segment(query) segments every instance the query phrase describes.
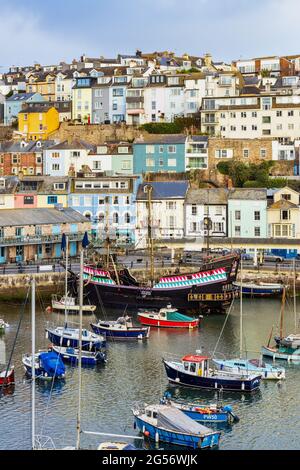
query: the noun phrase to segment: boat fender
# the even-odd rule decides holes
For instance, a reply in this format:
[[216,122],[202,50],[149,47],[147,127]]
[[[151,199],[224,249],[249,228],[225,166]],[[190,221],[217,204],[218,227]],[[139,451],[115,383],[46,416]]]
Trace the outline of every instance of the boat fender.
[[61,337],[60,340],[60,346],[62,346],[63,342],[63,337]]
[[159,434],[157,431],[155,434],[155,442],[158,443],[159,443]]
[[44,375],[46,377],[48,377],[48,373],[46,371]]
[[67,345],[69,348],[70,344],[70,340],[67,341]]
[[148,431],[144,431],[144,436],[148,438],[150,436],[150,432]]
[[47,340],[49,335],[48,332],[49,331],[46,331],[46,335],[45,336]]
[[51,306],[48,306],[46,309],[46,313],[52,313],[52,309]]
[[89,349],[91,352],[92,348],[92,342],[90,342],[89,345]]

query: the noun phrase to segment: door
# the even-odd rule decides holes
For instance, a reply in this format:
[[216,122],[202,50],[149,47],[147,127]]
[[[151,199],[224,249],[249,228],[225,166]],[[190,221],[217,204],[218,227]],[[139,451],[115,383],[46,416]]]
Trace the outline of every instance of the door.
[[71,242],[70,243],[70,257],[72,257],[76,256],[77,252],[77,242],[73,242],[75,241]]
[[23,261],[24,255],[24,246],[16,246],[16,261],[17,263]]
[[0,264],[2,264],[6,262],[6,258],[5,247],[1,247],[0,250]]
[[56,244],[55,247],[55,256],[56,258],[60,258],[61,256],[61,244]]

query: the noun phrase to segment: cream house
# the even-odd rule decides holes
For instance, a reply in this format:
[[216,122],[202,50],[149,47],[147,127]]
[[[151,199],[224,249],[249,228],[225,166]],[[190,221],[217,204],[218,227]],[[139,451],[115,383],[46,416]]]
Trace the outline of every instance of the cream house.
[[284,187],[274,193],[274,200],[273,204],[269,206],[267,211],[268,223],[268,236],[271,238],[300,238],[300,216],[299,193],[288,187]]

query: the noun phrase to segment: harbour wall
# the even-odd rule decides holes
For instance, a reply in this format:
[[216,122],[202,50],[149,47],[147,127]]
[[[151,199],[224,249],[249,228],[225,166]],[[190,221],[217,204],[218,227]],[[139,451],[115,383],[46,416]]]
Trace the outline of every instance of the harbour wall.
[[[30,282],[31,275],[27,274],[10,274],[0,276],[0,301],[23,300],[26,295]],[[39,273],[33,274],[36,280],[36,285],[40,296],[44,299],[49,299],[53,293],[62,295],[64,290],[65,272],[52,272],[50,273]],[[293,275],[291,272],[281,271],[279,270],[274,272],[261,270],[247,270],[243,269],[243,282],[249,282],[253,281],[258,282],[283,283],[292,287],[293,285]],[[149,280],[149,274],[147,270],[136,269],[132,269],[131,273],[139,281],[147,283]],[[172,267],[155,269],[155,276],[160,277],[174,274],[175,266]],[[195,272],[199,268],[196,266],[181,266],[178,274],[182,273]],[[296,284],[297,290],[300,290],[300,273],[296,273]],[[240,274],[236,280],[240,281]]]

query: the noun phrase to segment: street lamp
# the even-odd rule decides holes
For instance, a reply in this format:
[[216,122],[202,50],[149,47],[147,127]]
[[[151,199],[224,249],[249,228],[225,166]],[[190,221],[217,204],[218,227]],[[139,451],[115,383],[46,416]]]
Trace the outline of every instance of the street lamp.
[[206,216],[205,216],[203,220],[204,228],[205,231],[206,229],[207,237],[207,255],[209,252],[209,233],[212,228],[212,221],[210,217]]

